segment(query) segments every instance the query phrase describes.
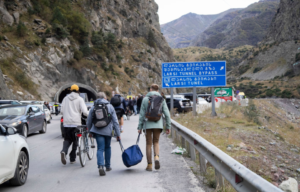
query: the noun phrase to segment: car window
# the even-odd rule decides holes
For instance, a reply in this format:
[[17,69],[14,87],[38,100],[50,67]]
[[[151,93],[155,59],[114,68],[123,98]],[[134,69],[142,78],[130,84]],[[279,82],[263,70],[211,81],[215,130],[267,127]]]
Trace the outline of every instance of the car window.
[[15,107],[1,108],[0,111],[0,116],[4,116],[13,115],[20,116],[25,114],[26,107],[18,106],[19,107]]
[[31,108],[33,109],[31,110],[35,113],[41,112],[40,111],[39,107],[35,106]]
[[19,105],[19,103],[14,101],[12,101],[12,104],[15,105]]

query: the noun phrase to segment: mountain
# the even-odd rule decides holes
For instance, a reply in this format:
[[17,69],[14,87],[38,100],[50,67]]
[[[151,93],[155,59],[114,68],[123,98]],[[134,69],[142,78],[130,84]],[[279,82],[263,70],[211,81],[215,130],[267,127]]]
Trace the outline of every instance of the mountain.
[[5,80],[1,76],[0,81],[1,88],[0,97],[8,99],[13,98],[9,95],[10,89],[17,99],[32,99],[53,100],[59,90],[64,90],[68,84],[76,82],[91,87],[95,92],[104,91],[109,97],[114,89],[126,94],[130,88],[133,94],[145,92],[151,82],[161,84],[161,76],[160,67],[161,63],[174,61],[173,53],[161,32],[158,14],[158,6],[155,1],[143,0],[80,0],[0,0],[0,12],[1,16],[0,33],[0,68],[3,73]]
[[[236,82],[242,79],[247,79],[252,81],[273,82],[273,86],[268,86],[268,89],[266,93],[261,93],[257,92],[256,94],[262,97],[280,96],[281,93],[289,97],[299,97],[300,93],[300,36],[299,28],[300,22],[297,18],[300,16],[299,10],[300,8],[300,1],[281,0],[278,10],[270,26],[266,36],[262,42],[244,55],[243,60],[238,66],[228,73],[228,77],[229,81]],[[252,93],[257,91],[251,89]]]
[[173,48],[178,48],[187,47],[192,39],[193,39],[199,34],[202,32],[213,23],[213,22],[222,17],[228,13],[238,10],[239,9],[231,9],[226,11],[219,14],[211,15],[200,15],[193,13],[191,13],[184,15],[178,19],[175,20],[165,24],[161,25],[161,30],[170,46]]
[[268,30],[270,24],[276,13],[279,4],[279,0],[264,0],[253,4],[244,9],[231,12],[227,14],[223,17],[217,20],[208,27],[203,33],[199,34],[196,38],[192,40],[190,46],[202,46],[212,48],[231,48],[238,47],[244,45],[251,45],[255,46],[258,42],[262,41],[266,34]]

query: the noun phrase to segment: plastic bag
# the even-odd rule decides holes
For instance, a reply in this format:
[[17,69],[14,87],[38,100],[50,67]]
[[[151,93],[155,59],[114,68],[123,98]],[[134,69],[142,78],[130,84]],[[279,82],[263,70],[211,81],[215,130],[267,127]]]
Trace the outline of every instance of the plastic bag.
[[185,153],[186,151],[186,149],[181,147],[176,147],[171,153],[173,154],[177,154],[181,155]]

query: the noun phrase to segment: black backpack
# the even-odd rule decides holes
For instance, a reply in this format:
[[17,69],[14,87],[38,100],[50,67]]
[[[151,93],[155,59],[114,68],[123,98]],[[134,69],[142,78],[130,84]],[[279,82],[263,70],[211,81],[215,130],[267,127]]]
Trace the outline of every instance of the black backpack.
[[108,126],[112,119],[112,117],[110,113],[108,111],[108,106],[107,108],[108,103],[106,104],[101,104],[95,103],[93,113],[94,111],[93,118],[93,123],[96,128],[103,128],[107,126]]
[[154,95],[149,97],[148,105],[145,117],[149,120],[147,121],[152,121],[156,122],[160,120],[162,115],[162,108],[164,99],[163,97]]
[[121,96],[119,95],[114,95],[116,96],[112,97],[111,102],[111,104],[115,107],[117,107],[121,105]]

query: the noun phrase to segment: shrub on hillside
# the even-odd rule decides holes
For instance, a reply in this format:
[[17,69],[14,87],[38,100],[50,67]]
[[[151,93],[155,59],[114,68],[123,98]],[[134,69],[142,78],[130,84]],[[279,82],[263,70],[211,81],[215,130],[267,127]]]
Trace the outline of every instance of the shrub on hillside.
[[155,38],[154,34],[151,29],[150,29],[148,33],[148,36],[147,41],[149,46],[154,47],[156,46],[155,42]]
[[77,50],[75,50],[74,53],[74,59],[76,59],[78,61],[82,59],[83,57],[83,53],[81,51]]
[[16,32],[19,37],[24,37],[26,35],[27,29],[27,28],[23,22],[19,22],[19,24],[17,26],[17,31]]

